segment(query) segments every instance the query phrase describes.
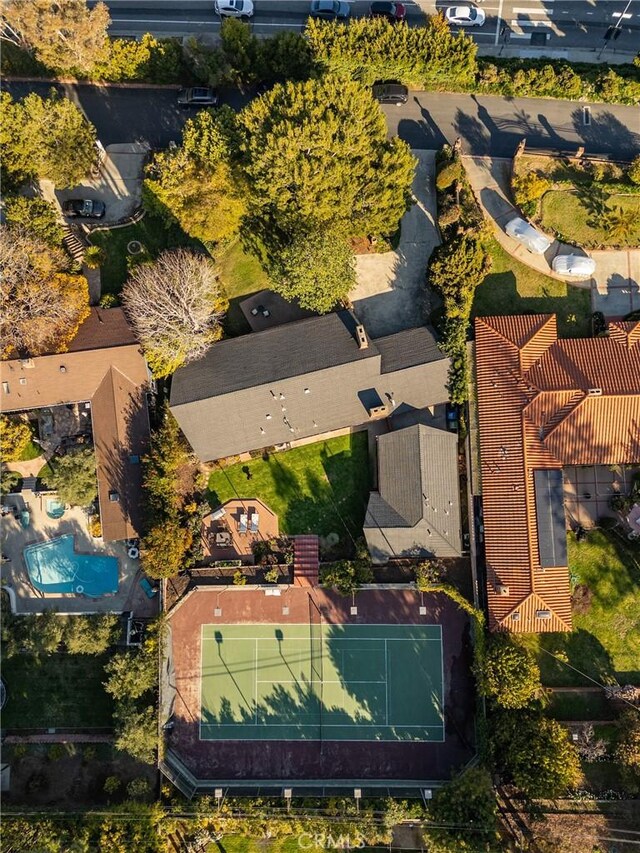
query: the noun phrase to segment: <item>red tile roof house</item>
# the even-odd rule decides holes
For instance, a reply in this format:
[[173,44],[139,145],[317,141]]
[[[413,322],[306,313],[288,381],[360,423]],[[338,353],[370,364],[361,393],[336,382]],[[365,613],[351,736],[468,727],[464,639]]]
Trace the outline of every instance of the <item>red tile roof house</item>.
[[608,465],[640,462],[640,322],[610,322],[608,337],[558,340],[556,315],[483,317],[475,320],[476,371],[489,619],[490,629],[520,632],[570,631],[572,624],[562,479],[564,465]]
[[0,411],[6,413],[84,403],[90,406],[96,462],[102,534],[105,541],[117,541],[140,536],[142,475],[140,457],[148,448],[149,424],[146,396],[149,373],[139,345],[120,308],[106,309],[94,308],[79,329],[67,352],[24,359],[16,359],[0,362],[1,393]]

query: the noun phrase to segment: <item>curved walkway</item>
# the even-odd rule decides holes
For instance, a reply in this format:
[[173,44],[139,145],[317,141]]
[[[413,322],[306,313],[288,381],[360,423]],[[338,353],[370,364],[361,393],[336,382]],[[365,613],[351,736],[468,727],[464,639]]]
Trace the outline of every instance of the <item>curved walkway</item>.
[[507,158],[498,158],[463,156],[463,160],[470,183],[487,219],[493,223],[496,239],[508,253],[524,264],[540,273],[560,280],[569,285],[591,289],[592,310],[599,310],[609,317],[621,317],[634,310],[640,309],[640,249],[591,251],[589,255],[596,261],[596,270],[592,278],[581,280],[568,279],[557,275],[551,270],[551,263],[558,254],[576,253],[575,246],[555,240],[544,255],[535,255],[505,233],[504,227],[510,219],[521,214],[510,200],[510,178],[511,160]]

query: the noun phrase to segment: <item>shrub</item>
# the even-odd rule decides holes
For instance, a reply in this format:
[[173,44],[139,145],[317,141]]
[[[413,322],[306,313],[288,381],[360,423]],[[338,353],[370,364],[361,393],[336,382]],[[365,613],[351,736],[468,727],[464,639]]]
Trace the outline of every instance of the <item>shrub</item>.
[[102,532],[101,520],[99,515],[92,515],[89,521],[89,529],[90,535],[94,538],[101,538]]
[[459,159],[455,159],[445,165],[438,171],[436,179],[436,188],[440,191],[447,189],[457,181],[461,181],[464,176],[464,169]]
[[85,265],[90,269],[97,269],[104,263],[106,256],[104,249],[95,245],[90,245],[85,252],[83,260]]
[[353,561],[345,560],[322,566],[320,572],[320,580],[324,586],[334,586],[341,594],[346,595],[350,594],[363,584],[372,582],[373,574],[369,561],[362,559],[358,559]]
[[97,493],[96,464],[94,451],[88,448],[84,448],[71,451],[56,461],[52,467],[52,473],[48,481],[51,488],[57,491],[62,503],[81,506],[87,506],[92,503]]
[[233,574],[233,584],[237,586],[242,586],[247,584],[247,577],[240,568]]
[[111,795],[117,792],[121,786],[122,783],[119,777],[113,775],[106,778],[103,788],[106,794]]
[[623,513],[629,510],[631,503],[630,499],[625,495],[618,493],[616,493],[609,498],[609,507],[614,511]]
[[444,567],[438,560],[424,560],[415,567],[416,588],[420,591],[427,591],[435,584],[441,583],[444,577],[445,572]]
[[138,799],[146,797],[149,793],[151,788],[149,782],[146,778],[140,777],[132,780],[127,786],[127,795],[132,799]]
[[32,432],[29,422],[21,417],[0,415],[0,457],[4,463],[19,461],[22,455],[29,446],[31,442]]
[[264,576],[265,580],[271,583],[277,583],[279,579],[280,573],[278,567],[274,566],[266,571],[265,570]]
[[517,205],[523,209],[527,205],[534,202],[534,211],[538,200],[551,188],[551,182],[545,177],[540,175],[535,172],[528,172],[522,175],[515,175],[513,182],[513,186],[514,198]]
[[95,65],[92,74],[93,78],[112,82],[135,81],[160,84],[165,83],[179,83],[183,79],[184,69],[181,45],[179,39],[165,39],[159,40],[149,33],[145,33],[139,41],[134,39],[111,39],[108,59]]
[[57,761],[62,759],[67,756],[67,752],[64,745],[61,743],[54,743],[48,748],[47,752],[47,756],[50,761]]
[[627,172],[627,176],[631,182],[637,185],[640,185],[640,154],[637,155],[629,166]]
[[480,667],[476,667],[476,676],[480,692],[491,699],[500,707],[512,709],[523,708],[532,700],[540,689],[540,670],[534,657],[530,652],[507,635],[493,634],[486,645],[484,660]]
[[8,197],[5,203],[5,220],[7,224],[15,226],[23,226],[27,231],[40,238],[50,245],[60,245],[63,238],[63,228],[54,205],[40,198],[29,198],[22,196]]
[[119,307],[120,301],[117,295],[108,293],[101,296],[99,303],[100,307],[106,309],[115,307]]

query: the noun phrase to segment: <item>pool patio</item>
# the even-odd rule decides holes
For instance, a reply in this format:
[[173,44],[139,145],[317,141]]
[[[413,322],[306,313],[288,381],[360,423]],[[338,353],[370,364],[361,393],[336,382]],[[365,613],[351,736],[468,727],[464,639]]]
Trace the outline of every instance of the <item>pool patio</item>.
[[[94,539],[89,532],[86,513],[79,507],[65,508],[64,515],[53,520],[47,512],[48,502],[57,497],[52,493],[36,493],[26,489],[20,493],[3,496],[2,505],[17,510],[18,518],[11,512],[2,519],[2,586],[9,591],[12,607],[17,613],[35,613],[54,608],[61,613],[121,612],[131,610],[138,616],[154,616],[157,611],[157,599],[149,600],[138,583],[142,576],[139,560],[129,559],[125,542],[104,543],[102,539]],[[94,598],[73,594],[44,594],[36,591],[30,582],[24,555],[25,547],[60,537],[68,534],[74,535],[74,549],[78,553],[117,557],[119,567],[119,584],[117,593]],[[25,530],[21,525],[19,515],[26,507],[29,511],[29,525]]]

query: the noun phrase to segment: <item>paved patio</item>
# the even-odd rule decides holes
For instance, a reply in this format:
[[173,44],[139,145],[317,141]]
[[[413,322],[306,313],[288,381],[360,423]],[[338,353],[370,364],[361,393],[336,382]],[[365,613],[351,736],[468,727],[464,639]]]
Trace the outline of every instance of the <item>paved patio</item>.
[[[19,613],[35,613],[54,608],[62,613],[122,612],[132,609],[137,616],[153,616],[157,611],[157,598],[150,601],[137,583],[142,576],[139,561],[129,559],[125,542],[104,542],[91,536],[88,529],[86,512],[80,507],[67,508],[60,519],[52,519],[46,513],[46,503],[55,493],[37,493],[24,489],[21,493],[3,496],[2,504],[18,511],[28,507],[31,520],[26,530],[22,528],[19,521],[11,514],[2,518],[2,551],[3,559],[1,568],[2,586],[9,590],[12,606]],[[66,534],[73,534],[75,551],[80,552],[115,556],[119,562],[119,588],[115,595],[92,598],[74,594],[44,595],[31,586],[23,553],[27,545],[52,539]]]
[[[227,501],[223,506],[203,519],[201,535],[205,561],[241,560],[245,564],[250,565],[254,563],[253,547],[255,543],[268,541],[279,536],[278,517],[260,500],[253,498]],[[256,529],[251,530],[251,521],[257,514]],[[220,515],[222,509],[225,513]]]
[[609,466],[568,466],[563,469],[565,511],[569,523],[589,529],[597,525],[600,518],[605,517],[619,518],[619,514],[610,508],[608,503],[612,494],[629,492],[634,474],[640,469],[636,466],[622,466],[615,466],[613,471]]

